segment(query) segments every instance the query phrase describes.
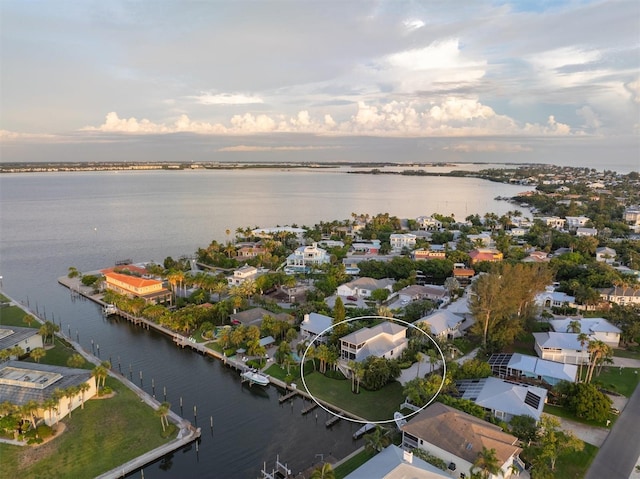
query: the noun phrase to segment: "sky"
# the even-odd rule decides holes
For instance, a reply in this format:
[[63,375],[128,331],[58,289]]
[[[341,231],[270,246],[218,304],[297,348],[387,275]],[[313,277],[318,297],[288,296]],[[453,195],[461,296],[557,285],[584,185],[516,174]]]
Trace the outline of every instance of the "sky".
[[372,1],[296,1],[82,0],[1,0],[0,5],[0,161],[396,161],[489,161],[554,163],[638,171],[640,165],[640,1],[482,1],[478,0]]

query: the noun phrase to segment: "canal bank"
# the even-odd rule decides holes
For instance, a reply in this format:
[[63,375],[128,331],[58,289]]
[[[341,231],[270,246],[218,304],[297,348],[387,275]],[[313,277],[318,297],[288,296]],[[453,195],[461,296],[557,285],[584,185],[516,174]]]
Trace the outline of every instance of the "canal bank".
[[[167,443],[147,452],[108,471],[98,477],[107,479],[121,477],[141,469],[145,466],[198,440],[201,435],[201,429],[193,426],[190,422],[169,409],[167,417],[177,427],[178,431],[176,438]],[[152,409],[156,410],[161,406],[160,402],[123,376],[108,369],[108,375],[123,384],[135,394],[138,398]],[[87,351],[79,344],[60,331],[55,333],[56,337],[62,340],[72,348],[88,362],[95,365],[101,364],[102,360]],[[10,306],[16,306],[35,318],[40,324],[44,324],[45,320],[29,308],[2,292],[10,301]]]

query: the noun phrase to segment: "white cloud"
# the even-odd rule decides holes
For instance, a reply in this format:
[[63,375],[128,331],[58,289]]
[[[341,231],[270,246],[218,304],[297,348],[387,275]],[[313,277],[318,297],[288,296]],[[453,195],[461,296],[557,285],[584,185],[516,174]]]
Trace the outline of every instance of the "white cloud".
[[263,146],[258,146],[238,145],[236,146],[224,147],[216,150],[220,152],[257,152],[280,151],[298,151],[321,150],[327,150],[342,149],[338,146],[279,146],[275,147]]
[[[337,122],[328,114],[313,115],[307,110],[300,111],[294,116],[258,114],[248,113],[232,116],[227,124],[191,120],[188,116],[183,114],[171,123],[155,123],[147,119],[139,120],[135,118],[121,119],[114,111],[108,114],[104,123],[97,127],[84,127],[82,131],[114,132],[134,134],[157,134],[183,132],[223,135],[240,135],[266,133],[305,133],[323,135],[364,135],[390,137],[452,137],[475,136],[543,135],[569,135],[573,132],[569,125],[557,122],[554,116],[550,116],[546,125],[527,123],[523,126],[508,116],[496,113],[492,108],[474,99],[449,97],[436,104],[432,103],[393,101],[377,105],[359,102],[355,113],[344,121]],[[587,115],[590,110],[584,110],[582,114]]]
[[534,150],[530,147],[525,146],[518,144],[489,142],[491,143],[468,143],[458,144],[448,147],[442,148],[445,150],[452,150],[452,151],[468,153],[480,152],[493,153],[491,152],[511,153],[528,152]]
[[640,104],[640,78],[635,80],[624,85],[625,89],[631,94],[631,98],[634,103]]
[[602,124],[600,119],[597,113],[589,106],[585,105],[576,111],[577,115],[583,118],[584,122],[585,122],[583,126],[589,129],[597,130]]
[[225,93],[221,94],[203,93],[201,95],[188,97],[193,99],[198,103],[205,105],[230,105],[253,104],[260,104],[264,101],[259,97],[240,94],[233,94]]
[[417,30],[425,26],[425,22],[421,20],[417,19],[408,19],[403,22],[403,24],[408,31],[412,31]]

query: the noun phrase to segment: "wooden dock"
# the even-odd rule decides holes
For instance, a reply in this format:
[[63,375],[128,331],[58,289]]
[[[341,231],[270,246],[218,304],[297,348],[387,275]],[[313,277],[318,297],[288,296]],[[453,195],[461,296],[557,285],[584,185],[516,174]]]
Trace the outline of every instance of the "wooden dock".
[[334,425],[338,422],[339,422],[341,418],[339,416],[335,415],[333,415],[330,419],[325,422],[325,426],[328,428],[332,427]]
[[287,393],[283,395],[279,396],[279,403],[281,404],[298,395],[298,391],[294,390],[292,390]]
[[311,402],[309,405],[302,409],[301,413],[302,415],[306,415],[317,407],[318,407],[318,404],[314,401],[315,402]]

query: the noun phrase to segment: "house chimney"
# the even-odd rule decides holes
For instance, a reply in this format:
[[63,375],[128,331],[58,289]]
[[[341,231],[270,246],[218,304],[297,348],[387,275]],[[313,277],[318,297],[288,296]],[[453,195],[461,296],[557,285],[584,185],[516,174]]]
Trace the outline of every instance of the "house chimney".
[[303,322],[309,322],[309,318],[310,318],[308,313],[304,314],[304,317]]
[[408,463],[411,464],[412,464],[413,457],[413,453],[410,451],[404,450],[403,453],[403,460]]

